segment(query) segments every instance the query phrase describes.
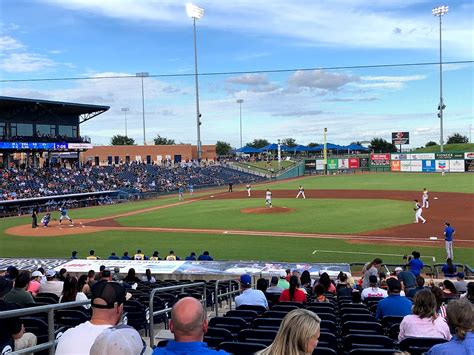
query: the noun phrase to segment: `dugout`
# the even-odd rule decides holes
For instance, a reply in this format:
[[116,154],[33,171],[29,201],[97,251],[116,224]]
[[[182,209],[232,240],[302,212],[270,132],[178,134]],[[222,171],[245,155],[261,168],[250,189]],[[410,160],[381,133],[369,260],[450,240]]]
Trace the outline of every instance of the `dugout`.
[[34,99],[0,96],[0,163],[4,166],[15,163],[36,166],[42,163],[48,164],[53,161],[61,161],[68,160],[72,162],[80,162],[80,152],[93,148],[89,137],[80,135],[80,125],[89,120],[109,110],[110,106],[95,105]]

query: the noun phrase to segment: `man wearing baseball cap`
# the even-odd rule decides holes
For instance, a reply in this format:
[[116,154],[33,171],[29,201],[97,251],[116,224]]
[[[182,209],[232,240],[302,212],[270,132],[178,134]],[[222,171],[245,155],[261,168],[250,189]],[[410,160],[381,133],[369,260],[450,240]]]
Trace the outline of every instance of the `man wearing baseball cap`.
[[[26,333],[24,326],[18,317],[13,317],[11,318],[4,318],[0,319],[0,344],[2,347],[2,351],[8,350],[5,347],[11,346],[9,350],[14,351],[23,349],[37,345],[37,339],[35,335],[31,333]],[[13,286],[13,282],[4,277],[0,277],[0,312],[17,309],[19,308],[16,304],[7,302],[4,300],[4,296],[9,293]]]
[[66,331],[60,339],[56,350],[56,354],[89,354],[91,348],[95,340],[102,331],[118,324],[121,318],[123,310],[123,305],[126,300],[126,294],[125,290],[120,284],[115,282],[98,281],[92,289],[92,296],[91,305],[93,310],[91,320],[77,326]]
[[379,320],[386,316],[401,316],[403,317],[412,313],[412,302],[404,296],[400,296],[401,288],[401,284],[399,280],[394,278],[390,278],[386,280],[389,292],[389,296],[378,302],[376,314],[376,318]]
[[241,294],[235,298],[236,309],[237,308],[242,305],[252,305],[261,306],[268,310],[268,303],[264,293],[261,291],[252,289],[252,284],[251,286],[252,281],[250,275],[245,274],[240,276]]
[[408,292],[416,287],[416,277],[412,272],[405,269],[405,270],[401,267],[396,267],[395,270],[398,280],[401,282],[402,288],[406,295]]
[[45,283],[41,285],[40,290],[41,293],[51,293],[55,294],[59,297],[61,296],[63,288],[63,281],[60,281],[55,278],[56,274],[56,271],[52,269],[46,271],[46,281]]

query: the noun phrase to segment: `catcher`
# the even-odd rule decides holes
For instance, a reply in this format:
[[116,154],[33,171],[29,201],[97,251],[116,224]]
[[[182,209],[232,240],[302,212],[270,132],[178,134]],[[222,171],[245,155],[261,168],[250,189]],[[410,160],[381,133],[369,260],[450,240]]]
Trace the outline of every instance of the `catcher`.
[[49,223],[50,223],[51,219],[51,213],[47,212],[49,213],[47,213],[42,217],[41,222],[42,223],[44,228],[47,228]]

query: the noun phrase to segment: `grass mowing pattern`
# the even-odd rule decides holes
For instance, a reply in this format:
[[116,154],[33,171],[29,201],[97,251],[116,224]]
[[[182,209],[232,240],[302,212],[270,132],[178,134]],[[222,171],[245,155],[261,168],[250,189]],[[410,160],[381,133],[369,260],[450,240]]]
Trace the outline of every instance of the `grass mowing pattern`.
[[411,223],[413,218],[412,203],[403,201],[383,200],[329,199],[273,199],[273,206],[295,208],[293,212],[274,214],[244,214],[239,211],[244,208],[264,207],[264,201],[260,199],[233,199],[231,200],[199,201],[191,204],[176,206],[156,211],[115,219],[124,226],[134,226],[180,228],[223,229],[266,231],[276,231],[310,233],[346,233],[350,234],[404,224]]

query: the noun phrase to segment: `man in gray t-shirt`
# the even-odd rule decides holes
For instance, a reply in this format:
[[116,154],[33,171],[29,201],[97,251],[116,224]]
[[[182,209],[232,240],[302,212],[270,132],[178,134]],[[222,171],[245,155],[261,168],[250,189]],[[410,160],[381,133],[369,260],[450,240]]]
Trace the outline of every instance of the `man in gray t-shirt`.
[[414,274],[410,271],[403,270],[400,266],[394,269],[397,274],[397,279],[402,283],[404,290],[411,289],[416,287],[416,278]]

